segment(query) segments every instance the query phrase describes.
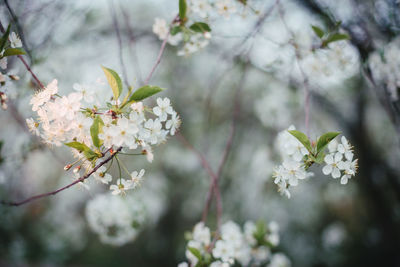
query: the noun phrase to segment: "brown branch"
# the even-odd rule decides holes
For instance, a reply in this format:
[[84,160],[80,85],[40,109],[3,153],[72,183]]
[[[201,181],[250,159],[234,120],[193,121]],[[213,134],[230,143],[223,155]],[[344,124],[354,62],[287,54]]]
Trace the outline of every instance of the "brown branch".
[[217,218],[222,216],[222,201],[220,195],[218,182],[222,174],[222,172],[228,157],[231,150],[232,145],[234,137],[236,130],[236,123],[240,110],[240,92],[243,88],[247,71],[247,62],[246,62],[243,69],[242,73],[234,98],[234,103],[232,119],[231,127],[229,136],[226,143],[221,161],[218,167],[216,178],[212,185],[210,185],[209,193],[207,199],[205,207],[203,211],[203,215],[202,219],[204,223],[206,220],[209,208],[211,204],[211,198],[212,193],[213,189],[215,192],[217,211]]
[[[14,206],[18,206],[31,202],[35,200],[54,195],[60,192],[69,188],[78,183],[83,181],[88,178],[102,166],[108,162],[120,151],[121,151],[122,147],[119,147],[115,152],[115,153],[110,154],[108,158],[103,161],[93,168],[90,172],[71,183],[54,191],[41,194],[37,195],[35,195],[24,200],[16,202],[12,202],[2,201],[0,203],[5,205]],[[106,154],[110,149],[105,152]]]

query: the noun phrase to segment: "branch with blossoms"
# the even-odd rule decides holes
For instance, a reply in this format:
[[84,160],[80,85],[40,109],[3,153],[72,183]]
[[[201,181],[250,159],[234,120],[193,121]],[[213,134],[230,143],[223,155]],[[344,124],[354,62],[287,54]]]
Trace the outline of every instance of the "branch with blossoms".
[[[32,110],[38,112],[39,120],[27,119],[29,129],[46,143],[51,145],[60,146],[64,144],[72,148],[72,153],[78,160],[65,166],[64,170],[70,170],[75,164],[74,175],[78,178],[68,185],[54,191],[30,197],[22,201],[15,202],[1,201],[2,204],[14,206],[22,205],[38,199],[56,194],[78,183],[82,184],[92,175],[106,185],[113,180],[108,172],[115,157],[118,164],[119,176],[116,185],[111,185],[110,189],[115,194],[122,194],[126,191],[135,188],[140,184],[144,171],[130,173],[116,155],[132,155],[121,150],[143,148],[134,155],[146,155],[149,162],[153,160],[151,145],[155,145],[165,141],[167,134],[173,135],[180,124],[179,117],[170,105],[169,99],[157,99],[157,106],[152,109],[143,105],[141,101],[163,90],[156,86],[145,85],[134,91],[131,86],[124,98],[120,99],[123,89],[122,83],[118,74],[112,69],[102,67],[112,91],[112,102],[107,102],[109,94],[103,93],[103,99],[98,99],[89,88],[74,84],[74,89],[78,91],[65,96],[59,96],[58,91],[57,80],[52,81],[44,90],[37,93],[31,100]],[[147,79],[148,82],[159,63],[165,47],[161,46],[158,58]],[[126,180],[121,177],[121,164],[123,169],[132,179]],[[92,102],[100,103],[105,101],[106,107],[100,107],[96,105],[89,107]],[[144,112],[152,113],[156,119],[146,119]],[[109,152],[109,157],[98,163]],[[111,161],[111,164],[106,168],[102,166]],[[80,176],[81,170],[85,170],[84,174]]]

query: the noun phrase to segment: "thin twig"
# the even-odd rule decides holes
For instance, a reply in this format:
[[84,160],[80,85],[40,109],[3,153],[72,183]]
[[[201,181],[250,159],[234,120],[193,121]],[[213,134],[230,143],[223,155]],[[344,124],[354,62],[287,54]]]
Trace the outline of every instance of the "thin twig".
[[245,63],[242,73],[234,98],[234,105],[232,114],[232,120],[229,137],[228,138],[224,150],[222,158],[218,167],[216,178],[212,185],[210,185],[209,193],[207,199],[205,207],[203,211],[203,216],[202,218],[205,223],[211,202],[212,191],[214,190],[215,195],[216,199],[217,213],[217,218],[220,218],[222,215],[222,201],[220,196],[219,187],[219,178],[221,177],[223,169],[225,165],[231,149],[236,130],[236,124],[237,120],[240,110],[240,92],[243,88],[247,71],[247,63]]
[[[165,50],[166,44],[168,40],[170,35],[171,28],[170,26],[168,32],[162,43],[159,53],[157,57],[156,62],[152,68],[150,72],[144,82],[144,83],[146,86],[149,82],[154,72],[161,61],[161,59]],[[173,19],[172,23],[178,20],[179,19],[179,15],[175,15],[177,16]]]
[[[107,158],[92,169],[90,172],[71,183],[54,191],[41,194],[37,195],[35,195],[24,200],[16,202],[11,202],[3,201],[0,203],[6,205],[11,206],[19,206],[33,201],[42,198],[54,195],[69,188],[74,185],[78,183],[83,181],[88,178],[102,166],[111,160],[122,148],[123,147],[119,147],[118,149]],[[108,149],[106,152],[109,151]]]
[[[187,139],[180,133],[182,132],[178,132],[176,136],[177,136],[178,140],[182,142],[186,147],[196,154],[202,166],[206,171],[211,179],[211,180],[206,201],[206,205],[203,211],[202,217],[202,221],[205,222],[209,209],[210,204],[212,199],[213,191],[214,193],[215,194],[220,194],[219,190],[218,188],[216,193],[213,189],[217,183],[218,178],[214,171],[212,169],[210,165],[204,155],[196,149],[195,149],[193,145],[189,143]],[[220,220],[220,216],[218,215],[222,214],[222,204],[220,207],[221,209],[218,208],[219,203],[217,205],[217,209],[221,211],[217,213],[217,218],[218,222]],[[220,197],[219,195],[218,199],[217,203],[220,201]],[[220,224],[219,222],[218,225]]]

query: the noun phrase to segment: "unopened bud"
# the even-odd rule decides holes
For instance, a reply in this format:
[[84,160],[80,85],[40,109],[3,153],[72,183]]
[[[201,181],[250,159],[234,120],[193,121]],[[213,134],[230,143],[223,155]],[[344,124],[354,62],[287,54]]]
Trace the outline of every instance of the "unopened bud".
[[9,75],[10,79],[17,81],[20,80],[20,77],[16,75]]
[[74,168],[73,172],[76,173],[78,173],[80,171],[81,167],[82,166],[77,166],[79,167]]
[[69,165],[64,166],[64,170],[67,171],[72,167],[72,164],[67,164]]

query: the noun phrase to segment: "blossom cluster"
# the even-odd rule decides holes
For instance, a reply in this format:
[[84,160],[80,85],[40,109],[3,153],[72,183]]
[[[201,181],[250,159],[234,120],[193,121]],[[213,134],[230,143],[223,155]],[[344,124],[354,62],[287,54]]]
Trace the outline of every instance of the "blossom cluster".
[[354,155],[352,146],[343,135],[341,138],[341,143],[339,143],[335,140],[332,140],[328,145],[329,153],[325,156],[324,160],[326,164],[321,171],[326,175],[331,175],[335,179],[341,177],[340,184],[346,184],[350,178],[356,174],[358,166],[358,159],[353,160]]
[[[341,144],[334,139],[339,133],[333,132],[329,132],[323,135],[315,142],[310,142],[305,134],[295,130],[295,126],[290,126],[288,129],[280,133],[277,138],[278,149],[282,155],[283,163],[274,169],[274,183],[278,185],[278,191],[290,199],[291,195],[289,188],[298,185],[299,181],[314,176],[313,172],[308,172],[308,168],[314,164],[327,164],[322,168],[322,172],[326,175],[331,175],[335,179],[341,177],[341,184],[347,184],[348,180],[357,173],[357,159],[353,159],[354,155],[352,146],[344,136],[341,137]],[[329,153],[324,153],[327,147]]]
[[[340,41],[329,44],[326,48],[313,51],[306,51],[302,57],[300,63],[305,73],[304,74],[309,78],[311,85],[317,88],[327,88],[335,86],[350,78],[356,74],[359,68],[359,57],[355,48],[347,41]],[[298,76],[301,81],[305,77]]]
[[211,38],[210,32],[198,33],[200,32],[187,31],[185,37],[183,32],[179,32],[173,35],[168,33],[170,27],[165,20],[160,18],[156,18],[153,27],[153,32],[158,36],[160,40],[164,40],[168,37],[168,43],[173,46],[177,46],[183,41],[184,43],[181,49],[177,53],[178,56],[187,56],[198,51],[202,49],[208,45]]
[[302,143],[289,133],[288,131],[297,129],[292,125],[287,129],[283,131],[278,134],[277,141],[277,148],[283,160],[282,164],[275,168],[274,175],[274,183],[278,185],[278,191],[282,194],[289,198],[291,197],[289,189],[290,186],[297,186],[299,181],[315,175],[311,172],[306,171],[305,165],[302,162],[305,157],[310,154],[309,152]]
[[397,59],[398,59],[400,52],[400,38],[396,38],[382,49],[371,54],[369,58],[369,65],[373,78],[376,82],[384,84],[387,88],[390,95],[391,101],[396,101],[399,99],[400,77],[400,64]]
[[221,226],[220,233],[211,233],[210,229],[201,222],[197,223],[190,235],[190,239],[187,244],[186,257],[188,261],[180,263],[177,267],[200,266],[225,267],[232,266],[267,266],[271,267],[280,266],[290,266],[290,262],[288,258],[281,253],[273,253],[272,250],[278,245],[280,240],[279,233],[279,225],[275,222],[265,223],[260,221],[257,224],[251,221],[246,222],[242,230],[239,225],[232,221],[229,221]]
[[118,198],[108,194],[103,194],[95,196],[95,198],[89,201],[86,207],[85,213],[90,229],[94,232],[99,235],[101,242],[117,246],[125,244],[135,239],[146,219],[146,210],[141,201],[139,201],[133,197],[122,198]]
[[[159,87],[146,86],[139,88],[132,93],[132,88],[122,101],[118,97],[123,88],[116,88],[115,84],[121,84],[119,78],[116,73],[108,69],[103,68],[108,79],[116,79],[115,83],[109,81],[115,95],[110,103],[111,93],[104,92],[96,95],[97,87],[76,84],[73,86],[75,91],[65,95],[60,95],[57,80],[53,80],[46,88],[33,96],[30,102],[32,109],[39,115],[37,119],[30,118],[26,120],[30,130],[47,144],[58,146],[64,144],[72,148],[72,154],[78,159],[73,163],[65,166],[65,170],[70,170],[75,164],[74,173],[77,178],[82,174],[86,174],[94,168],[106,154],[125,153],[129,150],[133,151],[137,155],[146,155],[149,162],[153,160],[152,146],[165,142],[168,135],[174,135],[180,124],[179,117],[172,107],[168,98],[157,98],[157,106],[152,108],[145,106],[141,100],[160,91]],[[115,155],[119,167],[125,171],[129,178],[126,180],[121,177],[121,170],[116,184],[109,186],[115,195],[137,187],[142,179],[145,170],[130,172]],[[105,184],[112,182],[112,176],[108,173],[111,163],[108,167],[102,166],[93,174],[94,178]]]
[[[240,6],[245,7],[246,5],[245,1],[223,0],[212,1],[206,0],[192,0],[185,2],[184,14],[180,9],[180,20],[174,20],[170,26],[164,19],[156,18],[153,27],[153,32],[158,36],[160,40],[165,40],[167,37],[170,45],[176,46],[183,42],[183,46],[177,51],[178,56],[188,56],[200,50],[208,45],[211,38],[211,29],[206,22],[210,20],[215,20],[215,18],[222,17],[226,19],[230,18],[230,16],[238,12]],[[184,25],[188,25],[191,24],[188,28]]]

